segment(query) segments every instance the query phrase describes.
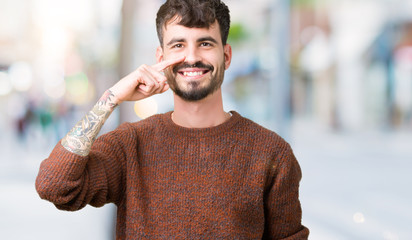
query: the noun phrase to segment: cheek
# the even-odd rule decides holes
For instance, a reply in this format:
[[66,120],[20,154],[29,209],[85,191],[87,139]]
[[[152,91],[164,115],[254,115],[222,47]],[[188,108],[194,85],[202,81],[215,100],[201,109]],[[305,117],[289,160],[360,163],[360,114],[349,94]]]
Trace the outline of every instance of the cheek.
[[173,59],[178,58],[185,56],[185,53],[182,51],[178,49],[176,50],[166,50],[163,57],[164,57],[165,60],[169,59]]
[[227,66],[226,68],[226,62],[224,54],[223,57],[219,59],[216,60],[216,64],[217,62],[216,67],[220,70],[226,70]]
[[172,67],[169,67],[163,71],[165,75],[169,82],[170,79],[174,80],[172,79],[174,79],[174,75],[173,72]]

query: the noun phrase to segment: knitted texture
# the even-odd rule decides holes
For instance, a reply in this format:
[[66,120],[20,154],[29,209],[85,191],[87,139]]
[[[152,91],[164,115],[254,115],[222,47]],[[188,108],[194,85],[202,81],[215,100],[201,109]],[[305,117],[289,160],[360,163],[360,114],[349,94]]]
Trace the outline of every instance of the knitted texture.
[[116,239],[307,239],[309,232],[301,223],[301,209],[298,195],[301,170],[288,143],[276,134],[241,116],[236,112],[232,112],[232,117],[226,122],[213,128],[192,129],[181,127],[173,123],[170,112],[154,116],[136,123],[124,123],[115,130],[97,138],[88,157],[82,157],[68,151],[58,143],[50,156],[42,162],[36,181],[36,188],[41,198],[51,201],[60,209],[72,211],[81,209],[88,204],[99,207],[107,203],[114,203],[117,207]]

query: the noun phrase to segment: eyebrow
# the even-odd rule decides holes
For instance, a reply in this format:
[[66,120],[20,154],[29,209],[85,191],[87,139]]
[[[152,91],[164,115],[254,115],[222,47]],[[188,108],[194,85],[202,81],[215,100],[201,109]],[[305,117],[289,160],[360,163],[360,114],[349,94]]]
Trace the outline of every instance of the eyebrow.
[[197,42],[203,42],[208,41],[212,42],[216,44],[218,44],[217,40],[211,37],[205,37],[198,39]]
[[[203,42],[208,41],[212,42],[216,44],[218,44],[218,41],[215,39],[211,37],[202,37],[197,40],[197,42]],[[166,44],[168,46],[173,45],[175,43],[185,42],[187,41],[183,38],[174,38]]]
[[174,38],[165,45],[169,46],[175,43],[181,42],[185,42],[187,41],[183,38]]

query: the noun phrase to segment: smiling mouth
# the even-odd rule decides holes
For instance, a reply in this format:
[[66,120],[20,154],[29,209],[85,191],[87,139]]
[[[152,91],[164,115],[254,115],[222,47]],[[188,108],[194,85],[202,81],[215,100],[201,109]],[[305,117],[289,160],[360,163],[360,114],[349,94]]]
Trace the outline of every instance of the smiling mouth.
[[212,65],[206,64],[202,62],[199,61],[193,64],[184,63],[173,68],[173,72],[178,74],[183,77],[188,78],[199,78],[205,75],[210,72],[213,72],[214,68]]
[[211,70],[203,70],[201,71],[179,71],[178,73],[183,76],[188,77],[192,77],[201,76],[209,72]]

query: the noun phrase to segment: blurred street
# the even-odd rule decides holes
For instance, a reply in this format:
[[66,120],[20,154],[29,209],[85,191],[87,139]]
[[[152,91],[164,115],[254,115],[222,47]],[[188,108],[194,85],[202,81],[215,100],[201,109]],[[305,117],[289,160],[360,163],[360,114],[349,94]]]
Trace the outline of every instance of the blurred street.
[[[310,239],[322,240],[345,239],[355,240],[380,239],[387,240],[412,239],[412,231],[409,226],[412,219],[412,210],[410,206],[412,195],[410,189],[412,178],[409,172],[412,167],[412,150],[410,146],[412,135],[404,132],[376,133],[331,134],[311,124],[295,121],[290,142],[301,165],[303,173],[301,185],[301,199],[303,210],[303,224],[311,229]],[[38,138],[22,147],[11,132],[0,139],[2,148],[0,166],[0,239],[83,239],[92,240],[111,239],[114,206],[108,206],[98,209],[89,207],[77,212],[66,212],[57,210],[52,204],[39,198],[34,187],[34,182],[40,161],[46,157],[54,143],[48,140]]]
[[311,231],[310,239],[331,240],[375,240],[379,239],[390,240],[412,239],[412,231],[410,227],[412,220],[412,192],[410,188],[412,181],[410,171],[412,167],[412,134],[408,132],[370,132],[330,134],[312,125],[300,123],[295,126],[291,144],[301,165],[303,176],[301,184],[300,197],[303,209],[303,223],[307,225]]

